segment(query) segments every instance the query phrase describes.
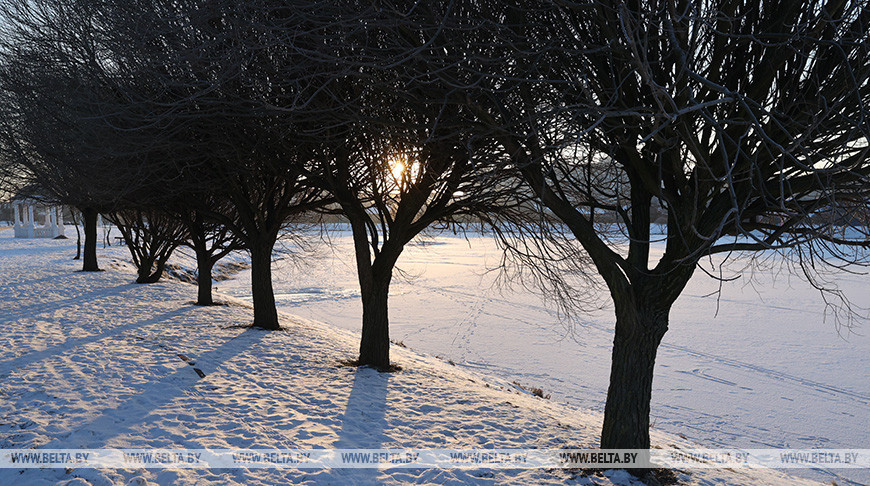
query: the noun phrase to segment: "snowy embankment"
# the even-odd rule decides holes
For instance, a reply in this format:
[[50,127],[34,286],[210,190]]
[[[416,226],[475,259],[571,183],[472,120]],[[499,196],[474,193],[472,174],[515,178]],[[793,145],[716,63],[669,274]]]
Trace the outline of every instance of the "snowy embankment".
[[[126,258],[122,247],[100,250],[104,273],[76,273],[79,263],[72,261],[73,240],[14,240],[7,229],[0,236],[0,448],[80,449],[119,448],[227,449],[236,448],[586,448],[595,446],[601,415],[519,392],[505,380],[481,375],[397,346],[392,355],[404,371],[388,374],[339,366],[337,362],[355,356],[356,334],[311,320],[283,314],[283,332],[270,332],[241,327],[252,319],[245,301],[219,295],[230,305],[203,308],[190,305],[196,290],[189,284],[171,280],[149,285],[134,285],[134,275],[122,266],[109,266],[110,258]],[[305,482],[314,484],[451,483],[525,484],[544,483],[587,484],[633,484],[629,476],[619,470],[587,474],[567,470],[355,469],[311,470],[279,469],[105,469],[0,469],[0,484],[254,484]],[[677,476],[687,484],[803,484],[777,471],[747,469],[678,471]],[[654,431],[653,442],[666,447],[697,447],[673,436]]]
[[[669,329],[658,352],[650,417],[655,429],[681,435],[708,447],[763,449],[867,449],[870,442],[870,337],[866,321],[859,321],[854,333],[836,326],[817,290],[778,265],[775,257],[753,263],[744,255],[734,255],[722,272],[729,281],[721,283],[698,270],[672,310]],[[499,288],[501,253],[490,236],[471,233],[464,235],[444,234],[410,244],[397,264],[403,272],[394,276],[390,299],[391,337],[417,351],[444,357],[464,369],[543,389],[553,399],[584,409],[603,410],[607,390],[614,325],[612,308],[603,293],[601,309],[562,323],[551,304],[518,284]],[[323,245],[307,256],[299,267],[286,260],[275,263],[274,278],[279,309],[351,331],[359,331],[361,310],[350,232],[340,228],[330,234],[332,246]],[[870,469],[825,468],[792,470],[793,474],[831,484],[870,484]],[[843,273],[830,277],[857,306],[869,307],[870,276]],[[250,295],[250,272],[240,272],[234,279],[217,284],[221,291],[244,299]],[[719,261],[704,261],[709,271],[719,271]]]

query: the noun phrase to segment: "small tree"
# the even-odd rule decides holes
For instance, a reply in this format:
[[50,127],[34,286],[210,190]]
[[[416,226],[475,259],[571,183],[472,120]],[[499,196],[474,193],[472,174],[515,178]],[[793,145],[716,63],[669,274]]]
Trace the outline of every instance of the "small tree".
[[76,231],[76,256],[72,259],[77,260],[81,259],[82,242],[81,237],[81,231],[79,228],[79,217],[75,208],[70,208],[71,218]]
[[130,252],[134,263],[138,271],[138,277],[135,283],[155,283],[160,279],[164,271],[166,263],[174,250],[188,238],[187,227],[174,215],[165,211],[156,209],[127,209],[106,214],[107,219],[119,229]]
[[[212,290],[212,269],[218,261],[233,251],[245,248],[235,235],[231,232],[229,227],[205,216],[201,211],[195,209],[181,210],[177,216],[186,229],[187,238],[182,244],[192,249],[196,257],[197,265],[197,305],[206,306],[214,305]],[[225,207],[223,211],[216,205],[208,205],[212,211],[216,211],[220,214],[228,214],[232,211],[231,207]]]

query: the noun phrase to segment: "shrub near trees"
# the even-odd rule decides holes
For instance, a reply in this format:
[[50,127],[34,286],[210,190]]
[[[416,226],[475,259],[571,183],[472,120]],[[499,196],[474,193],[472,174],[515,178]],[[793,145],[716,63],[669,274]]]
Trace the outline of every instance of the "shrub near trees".
[[137,283],[155,283],[161,278],[168,260],[176,248],[189,238],[186,233],[187,227],[175,215],[159,209],[127,209],[106,214],[107,219],[118,228],[132,256],[133,261],[138,271]]

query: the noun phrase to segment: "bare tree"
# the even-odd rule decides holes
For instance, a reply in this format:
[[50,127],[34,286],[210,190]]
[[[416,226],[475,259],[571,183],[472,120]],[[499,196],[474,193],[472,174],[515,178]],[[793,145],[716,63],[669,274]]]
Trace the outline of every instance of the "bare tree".
[[412,14],[388,4],[373,5],[365,2],[330,1],[295,9],[299,21],[288,26],[305,25],[314,46],[308,56],[313,57],[327,89],[309,101],[320,115],[299,125],[314,143],[308,166],[312,182],[330,192],[340,213],[350,222],[363,307],[361,340],[358,364],[390,369],[388,297],[393,272],[406,244],[434,223],[449,224],[479,220],[484,214],[504,208],[515,189],[505,177],[503,154],[497,144],[470,129],[475,123],[472,111],[453,101],[453,87],[426,73],[430,58],[438,56],[442,44],[436,33],[445,11],[442,5],[417,5]]
[[[402,134],[370,122],[340,144],[335,145],[331,156],[326,158],[311,180],[321,181],[334,197],[351,227],[363,306],[362,333],[358,364],[390,369],[389,346],[388,292],[395,267],[406,244],[432,224],[469,223],[479,215],[502,208],[504,204],[504,193],[511,194],[511,188],[490,161],[490,171],[483,168],[486,163],[475,157],[485,152],[485,146],[456,135],[442,117],[444,125],[428,127],[429,135],[424,134],[425,128]],[[442,128],[451,136],[438,140]],[[373,128],[377,132],[374,139],[365,138]]]
[[98,213],[111,207],[117,196],[119,189],[109,175],[118,173],[106,159],[96,159],[88,144],[93,142],[94,133],[77,123],[79,113],[67,102],[81,93],[75,92],[82,87],[75,80],[41,69],[29,69],[6,58],[0,81],[3,85],[4,111],[2,125],[2,157],[15,162],[18,186],[27,185],[38,188],[40,194],[57,202],[77,208],[82,215],[85,237],[82,270],[87,271],[99,271],[96,254]]
[[173,251],[187,239],[187,228],[174,214],[158,209],[126,209],[119,211],[107,213],[106,217],[119,229],[130,252],[138,273],[137,283],[155,283],[161,278],[167,262]]
[[[648,448],[650,400],[656,350],[668,327],[668,313],[705,255],[772,250],[796,257],[811,281],[819,266],[866,263],[867,230],[838,231],[823,214],[850,214],[868,205],[868,142],[867,106],[870,101],[868,20],[870,12],[864,2],[682,2],[657,0],[640,2],[543,2],[534,9],[505,8],[502,24],[492,29],[493,44],[518,52],[514,62],[500,65],[501,88],[479,93],[470,103],[492,128],[546,211],[561,222],[582,248],[605,283],[615,307],[616,323],[612,365],[601,442],[603,448]],[[657,237],[650,232],[656,209],[666,215],[663,255],[656,261],[651,252]]]
[[286,33],[293,22],[284,9],[264,1],[229,2],[145,0],[138,2],[93,2],[107,25],[105,47],[116,61],[118,75],[126,79],[125,100],[102,120],[140,134],[130,150],[144,155],[170,183],[163,191],[165,196],[179,195],[182,201],[186,193],[215,197],[229,204],[227,210],[190,203],[189,207],[230,230],[251,254],[254,326],[270,329],[279,328],[271,277],[272,252],[276,241],[293,217],[327,202],[321,190],[306,183],[303,165],[311,154],[297,128],[299,120],[312,115],[304,102],[322,87],[308,79],[313,66],[302,35],[298,41]]
[[107,106],[117,103],[121,94],[115,81],[108,75],[107,66],[112,64],[102,55],[98,39],[99,25],[94,12],[81,2],[71,1],[54,2],[9,1],[0,5],[0,92],[3,102],[0,132],[4,159],[14,161],[17,175],[55,201],[75,207],[81,212],[85,235],[83,261],[83,271],[99,271],[96,255],[98,213],[117,209],[120,201],[130,197],[149,183],[159,183],[130,153],[125,151],[126,142],[119,135],[124,127],[108,125],[102,120]]
[[[182,244],[192,249],[195,253],[197,264],[197,305],[206,306],[215,305],[212,293],[212,271],[216,263],[233,251],[244,249],[243,245],[227,226],[205,216],[201,210],[187,208],[180,211],[177,215],[178,219],[186,227],[187,238]],[[231,214],[232,209],[227,203],[221,206],[212,198],[211,204],[206,203],[207,207],[211,207],[210,211],[225,215]],[[203,201],[191,207],[200,206]]]

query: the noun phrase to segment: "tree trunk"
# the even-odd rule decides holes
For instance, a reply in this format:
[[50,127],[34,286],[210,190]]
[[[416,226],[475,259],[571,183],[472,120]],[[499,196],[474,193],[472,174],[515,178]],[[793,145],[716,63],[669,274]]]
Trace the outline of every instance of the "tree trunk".
[[201,249],[196,249],[197,257],[197,265],[198,273],[197,280],[198,288],[197,305],[206,306],[214,305],[212,293],[212,272],[213,262],[211,256],[208,252]]
[[402,246],[386,240],[373,261],[368,232],[365,225],[368,215],[360,211],[348,213],[353,233],[355,255],[363,309],[362,327],[359,358],[357,364],[361,366],[371,366],[384,371],[390,370],[390,351],[388,305],[388,294],[394,266],[402,250]]
[[75,229],[77,234],[77,251],[74,260],[78,260],[81,259],[82,249],[82,245],[81,232],[79,227],[78,218],[76,218],[74,209],[72,209],[71,212]]
[[388,296],[391,273],[385,273],[370,280],[370,285],[361,285],[361,293],[363,308],[363,317],[362,332],[358,365],[366,365],[385,370],[390,368],[390,348],[388,310]]
[[95,208],[88,207],[81,210],[85,235],[83,261],[83,266],[82,271],[100,271],[98,266],[96,253],[97,243],[97,224],[98,214]]
[[148,283],[153,283],[158,281],[162,278],[168,259],[171,255],[171,252],[162,258],[158,258],[155,270],[153,274],[153,281]]
[[145,275],[141,275],[137,278],[136,283],[141,284],[148,284],[155,283],[159,281],[161,277],[161,272],[155,272]]
[[276,330],[280,329],[277,313],[272,283],[271,270],[273,241],[271,245],[262,243],[254,245],[249,249],[251,256],[252,298],[254,310],[254,319],[253,326],[271,330]]
[[154,283],[158,281],[162,273],[162,271],[155,270],[154,258],[147,254],[142,256],[140,266],[138,269],[138,277],[135,283],[142,284]]
[[649,425],[650,405],[654,367],[657,349],[667,329],[669,307],[664,309],[638,305],[633,302],[616,302],[617,312],[616,330],[612,355],[610,382],[607,396],[601,440],[601,448],[606,449],[650,449]]

